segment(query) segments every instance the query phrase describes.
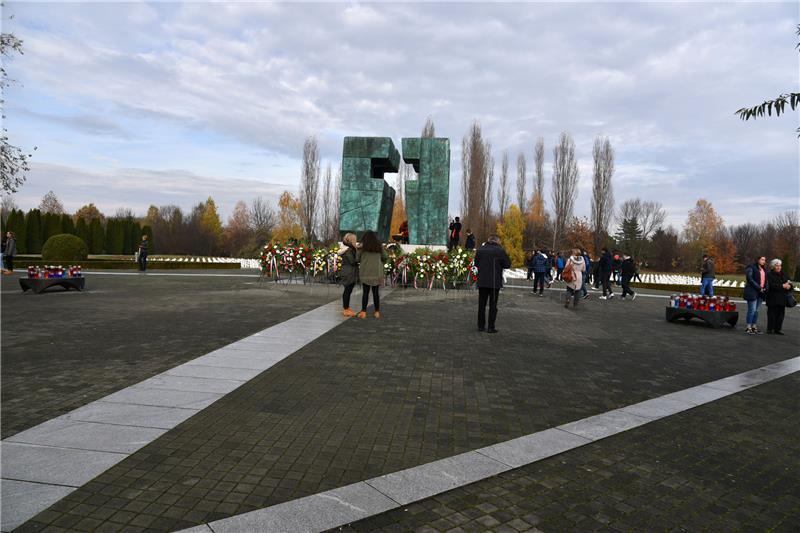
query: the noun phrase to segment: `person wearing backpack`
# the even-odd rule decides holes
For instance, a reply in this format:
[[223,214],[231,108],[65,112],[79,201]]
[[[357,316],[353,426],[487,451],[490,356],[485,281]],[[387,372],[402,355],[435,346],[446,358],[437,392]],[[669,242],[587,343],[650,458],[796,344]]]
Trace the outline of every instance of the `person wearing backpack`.
[[371,231],[366,231],[362,238],[359,254],[359,278],[362,285],[362,307],[357,316],[361,319],[366,318],[366,311],[369,300],[369,295],[372,291],[374,307],[374,318],[381,319],[379,290],[386,277],[384,265],[388,259],[388,255],[384,249],[382,244],[375,233]]
[[342,296],[343,308],[343,316],[347,318],[355,316],[357,314],[350,309],[350,301],[352,292],[358,280],[358,274],[359,268],[357,254],[357,246],[356,235],[352,233],[347,233],[343,238],[343,243],[345,247],[339,250],[339,254],[342,260],[342,266],[340,272],[340,282],[344,288]]
[[561,275],[562,280],[566,282],[567,297],[565,299],[565,308],[569,308],[570,298],[573,302],[573,308],[577,307],[579,298],[581,296],[583,284],[583,276],[586,270],[585,262],[578,248],[572,250],[572,254],[567,260]]

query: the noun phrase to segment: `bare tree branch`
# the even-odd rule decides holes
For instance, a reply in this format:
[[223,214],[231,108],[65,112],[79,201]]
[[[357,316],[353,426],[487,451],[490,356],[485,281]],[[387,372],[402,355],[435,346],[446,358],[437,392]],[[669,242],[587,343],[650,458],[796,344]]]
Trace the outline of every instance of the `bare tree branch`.
[[435,127],[431,116],[428,116],[422,131],[421,136],[423,138],[435,138],[436,134],[435,133]]
[[577,186],[579,175],[575,153],[575,144],[571,136],[563,131],[560,136],[558,145],[554,147],[553,175],[551,196],[552,196],[554,216],[553,250],[566,228],[567,224],[572,218],[577,192]]
[[500,218],[503,219],[509,203],[509,188],[510,186],[508,177],[508,169],[509,163],[507,149],[503,154],[501,162],[501,169],[498,192],[498,204]]
[[516,184],[517,192],[517,202],[520,209],[521,213],[525,213],[527,204],[526,185],[527,174],[526,167],[526,159],[524,153],[519,153],[517,160],[517,180]]
[[318,144],[316,137],[310,136],[304,141],[300,194],[302,224],[306,237],[309,241],[313,240],[314,236],[316,209],[318,196],[320,166],[320,158]]
[[593,149],[594,166],[593,183],[593,191],[591,207],[591,218],[594,241],[595,253],[599,252],[608,229],[609,224],[613,215],[613,195],[612,178],[614,170],[614,151],[608,138],[602,138],[598,137],[595,141]]

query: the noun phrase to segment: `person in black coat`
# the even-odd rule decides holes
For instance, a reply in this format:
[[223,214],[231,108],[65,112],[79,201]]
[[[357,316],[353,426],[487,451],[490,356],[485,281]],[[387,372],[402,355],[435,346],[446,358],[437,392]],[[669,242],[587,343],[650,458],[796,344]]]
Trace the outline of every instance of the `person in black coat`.
[[623,260],[620,267],[621,283],[623,290],[621,298],[625,299],[627,294],[631,295],[634,301],[636,297],[636,293],[630,288],[630,283],[636,271],[636,267],[631,257],[626,255]]
[[479,248],[476,252],[474,263],[478,270],[477,286],[479,291],[478,330],[483,332],[486,325],[486,303],[489,302],[488,333],[496,333],[497,300],[499,296],[499,292],[503,285],[503,270],[511,267],[510,257],[500,245],[498,235],[490,235],[486,243]]
[[599,266],[598,270],[603,289],[603,295],[599,299],[609,299],[613,298],[613,292],[611,286],[610,279],[613,268],[614,261],[612,256],[608,249],[604,247],[599,261]]
[[465,249],[470,250],[476,249],[475,248],[475,237],[473,233],[472,233],[470,229],[467,229],[465,244]]
[[770,271],[767,276],[767,282],[768,286],[766,296],[766,303],[768,310],[768,314],[767,333],[782,335],[782,327],[785,313],[787,294],[792,290],[793,286],[789,281],[787,276],[782,270],[782,262],[778,259],[773,259],[770,263]]

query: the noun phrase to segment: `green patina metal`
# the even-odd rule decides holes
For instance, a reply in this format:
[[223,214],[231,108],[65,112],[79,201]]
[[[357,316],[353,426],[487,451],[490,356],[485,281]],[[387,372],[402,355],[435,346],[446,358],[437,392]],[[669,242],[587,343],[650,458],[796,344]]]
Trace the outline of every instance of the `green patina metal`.
[[387,137],[345,137],[343,151],[342,178],[340,193],[340,237],[349,232],[355,233],[360,237],[365,231],[374,231],[383,242],[388,241],[395,195],[395,191],[383,178],[385,172],[396,173],[400,162],[400,156],[391,139]]
[[450,151],[449,138],[402,138],[403,160],[413,165],[419,180],[406,182],[405,186],[410,244],[447,245],[449,189]]

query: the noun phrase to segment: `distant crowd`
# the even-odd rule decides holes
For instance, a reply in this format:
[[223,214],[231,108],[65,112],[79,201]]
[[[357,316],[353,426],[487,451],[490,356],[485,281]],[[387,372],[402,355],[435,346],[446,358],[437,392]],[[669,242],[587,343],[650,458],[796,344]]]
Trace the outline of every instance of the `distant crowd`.
[[[615,296],[613,286],[621,287],[620,299],[636,300],[637,294],[631,287],[631,282],[642,281],[639,273],[640,263],[632,256],[603,247],[599,255],[592,258],[586,249],[574,248],[568,252],[537,248],[526,253],[527,280],[532,281],[531,293],[540,296],[557,281],[565,283],[566,289],[564,307],[577,307],[579,300],[590,298],[589,288],[602,292],[600,300],[612,300]],[[342,255],[343,315],[366,318],[369,295],[373,296],[375,318],[381,318],[379,289],[385,279],[383,266],[388,256],[374,232],[366,232],[359,243],[355,234],[349,233],[343,237],[344,247],[338,252]],[[746,334],[757,335],[764,332],[757,325],[759,304],[763,301],[768,307],[767,333],[782,335],[782,328],[786,307],[793,307],[796,303],[791,293],[793,286],[783,271],[780,259],[770,260],[770,270],[766,271],[766,257],[759,257],[745,269],[746,281],[744,295],[747,305]],[[476,250],[474,264],[477,268],[478,308],[477,330],[496,334],[497,303],[503,284],[503,270],[511,268],[511,262],[497,235],[492,235]],[[701,283],[700,296],[713,296],[715,273],[713,258],[704,254],[700,270]],[[459,246],[462,228],[459,217],[455,217],[449,224],[448,250]],[[361,310],[357,313],[350,309],[351,294],[358,281],[363,286]],[[467,228],[465,248],[475,249],[475,236]],[[407,243],[407,222],[400,230]]]

